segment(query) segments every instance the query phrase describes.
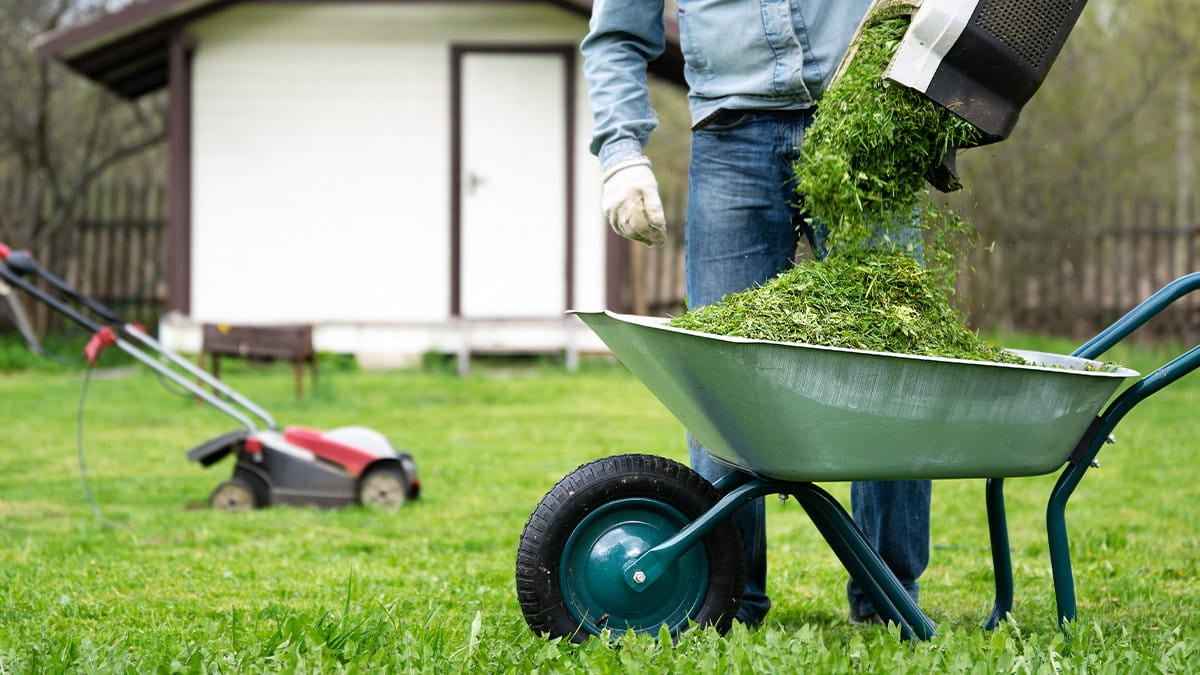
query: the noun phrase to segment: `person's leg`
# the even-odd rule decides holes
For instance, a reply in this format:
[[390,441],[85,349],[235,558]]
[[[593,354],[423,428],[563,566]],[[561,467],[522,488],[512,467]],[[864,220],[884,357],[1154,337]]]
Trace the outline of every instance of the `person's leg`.
[[[931,481],[923,480],[856,482],[851,484],[851,501],[853,518],[913,600],[918,601],[919,579],[929,561]],[[852,620],[868,619],[876,614],[876,610],[852,578],[847,588]]]
[[[914,481],[856,482],[851,483],[851,507],[853,519],[913,600],[918,601],[919,581],[929,562],[931,481]],[[876,236],[861,245],[872,248],[888,248],[905,252],[923,262],[923,249],[920,225],[915,212],[912,219],[907,219],[898,225],[882,224]],[[877,612],[854,579],[849,579],[847,589],[851,619],[856,622],[873,620]],[[826,228],[820,223],[812,223],[804,230],[815,256],[822,260],[828,253]]]
[[[914,601],[918,600],[919,580],[929,561],[931,481],[887,481],[883,482],[854,482],[851,486],[851,509],[854,520]],[[923,258],[920,224],[914,218],[898,226],[883,225],[875,240],[863,244],[869,247],[887,247],[906,252],[921,262]],[[877,612],[855,581],[850,578],[847,589],[852,621],[870,620]]]
[[[792,166],[810,116],[804,112],[783,113],[731,112],[722,114],[714,122],[693,133],[685,243],[685,270],[688,307],[694,308],[718,302],[727,294],[740,292],[772,278],[791,266],[798,238],[794,209],[795,197],[792,186]],[[759,498],[734,515],[743,532],[748,568],[746,588],[737,620],[752,626],[760,624],[771,606],[766,591],[765,501]],[[730,470],[712,460],[707,450],[688,434],[690,463],[704,477],[714,482]]]

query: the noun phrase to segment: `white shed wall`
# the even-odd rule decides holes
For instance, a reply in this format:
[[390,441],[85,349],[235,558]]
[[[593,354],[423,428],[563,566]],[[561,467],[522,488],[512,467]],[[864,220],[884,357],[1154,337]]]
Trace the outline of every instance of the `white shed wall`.
[[[325,328],[317,334],[320,350],[357,351],[408,324],[414,327],[407,339],[382,340],[405,350],[436,348],[448,338],[429,328],[449,320],[451,44],[548,43],[578,45],[587,22],[554,7],[525,4],[509,6],[388,3],[270,4],[241,4],[190,26],[195,48],[193,67],[192,321],[236,323],[313,322]],[[600,215],[598,162],[586,151],[591,125],[580,61],[577,57],[576,101],[575,306],[592,309],[605,306],[604,224]],[[497,253],[523,265],[522,241],[513,238]],[[373,326],[380,327],[379,336],[363,336]],[[561,97],[546,103],[561,107]]]

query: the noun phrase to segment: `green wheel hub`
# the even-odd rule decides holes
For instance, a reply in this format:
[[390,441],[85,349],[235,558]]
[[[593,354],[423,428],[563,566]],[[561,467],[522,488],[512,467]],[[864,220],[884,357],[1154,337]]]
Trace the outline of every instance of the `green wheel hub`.
[[615,636],[627,631],[656,633],[664,623],[673,634],[685,628],[704,601],[709,583],[709,571],[703,543],[696,544],[654,582],[642,590],[633,590],[623,577],[626,565],[679,531],[690,522],[684,514],[669,504],[653,499],[638,497],[620,499],[601,506],[582,519],[564,545],[559,572],[565,606],[583,629],[595,635],[607,627]]

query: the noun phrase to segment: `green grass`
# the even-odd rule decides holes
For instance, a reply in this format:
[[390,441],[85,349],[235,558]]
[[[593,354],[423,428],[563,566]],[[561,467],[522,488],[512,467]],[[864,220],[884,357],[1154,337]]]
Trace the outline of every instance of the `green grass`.
[[[1042,519],[1053,476],[1008,481],[1007,493],[1016,580],[1015,620],[990,634],[979,629],[990,610],[992,586],[982,481],[941,481],[934,486],[933,562],[923,580],[922,606],[940,627],[929,643],[907,643],[885,628],[854,628],[845,623],[844,572],[797,505],[768,500],[770,588],[775,606],[762,630],[686,633],[675,648],[645,637],[577,646],[537,638],[524,626],[514,593],[514,559],[521,528],[539,499],[558,479],[584,461],[621,452],[650,452],[686,461],[682,427],[622,367],[588,360],[577,374],[546,364],[477,368],[466,379],[436,370],[378,373],[326,370],[315,398],[294,399],[290,369],[245,367],[226,379],[270,409],[283,423],[328,428],[354,423],[378,429],[416,456],[424,485],[421,499],[392,514],[355,507],[328,511],[282,507],[233,515],[196,507],[231,470],[227,461],[206,470],[185,460],[187,448],[236,426],[217,412],[163,391],[144,368],[92,379],[85,411],[84,448],[88,480],[105,522],[94,515],[84,495],[74,442],[81,376],[64,368],[0,374],[0,405],[7,425],[0,477],[0,673],[53,672],[542,672],[653,673],[850,672],[1190,672],[1200,665],[1200,536],[1193,525],[1200,496],[1200,377],[1188,377],[1140,405],[1116,430],[1117,443],[1101,452],[1102,468],[1088,473],[1068,511],[1080,614],[1071,643],[1058,632]],[[1122,348],[1113,359],[1147,372],[1170,354]],[[1074,344],[1008,337],[1004,346],[1070,350]],[[849,486],[831,483],[829,490],[845,501]]]

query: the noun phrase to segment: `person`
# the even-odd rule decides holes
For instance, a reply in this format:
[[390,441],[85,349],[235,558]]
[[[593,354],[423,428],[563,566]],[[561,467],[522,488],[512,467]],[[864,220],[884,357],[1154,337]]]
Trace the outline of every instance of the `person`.
[[[678,15],[692,128],[692,140],[684,246],[686,296],[691,308],[718,302],[723,296],[756,286],[792,266],[802,232],[816,257],[825,256],[823,229],[806,221],[797,204],[792,166],[799,159],[805,130],[872,0],[678,0]],[[622,236],[654,247],[666,241],[665,218],[653,169],[642,149],[658,123],[648,99],[647,64],[666,50],[663,0],[596,0],[581,51],[595,125],[590,149],[600,160],[603,179],[602,206],[611,227]],[[850,507],[855,521],[914,600],[929,557],[930,481],[852,482]],[[766,586],[765,503],[760,497],[735,515],[743,534],[747,560],[746,588],[736,620],[753,628],[762,623],[771,605]],[[687,439],[691,464],[702,476],[714,482],[728,471],[689,435]],[[880,622],[875,609],[852,579],[847,586],[851,623]]]

